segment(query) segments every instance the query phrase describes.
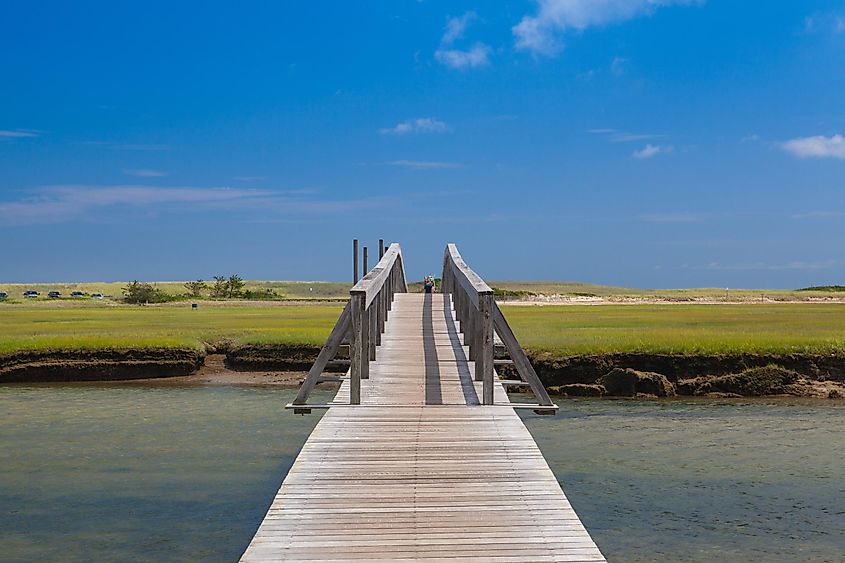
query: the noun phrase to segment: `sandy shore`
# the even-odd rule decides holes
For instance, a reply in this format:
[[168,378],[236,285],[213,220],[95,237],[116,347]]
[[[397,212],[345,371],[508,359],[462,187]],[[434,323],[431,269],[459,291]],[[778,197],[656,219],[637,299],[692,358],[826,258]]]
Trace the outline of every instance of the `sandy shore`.
[[[224,354],[209,354],[205,360],[205,364],[193,374],[185,376],[150,378],[129,380],[124,383],[129,384],[186,385],[268,385],[290,388],[299,388],[308,372],[300,371],[235,371],[226,367]],[[319,387],[329,389],[338,385],[331,383],[319,384]]]

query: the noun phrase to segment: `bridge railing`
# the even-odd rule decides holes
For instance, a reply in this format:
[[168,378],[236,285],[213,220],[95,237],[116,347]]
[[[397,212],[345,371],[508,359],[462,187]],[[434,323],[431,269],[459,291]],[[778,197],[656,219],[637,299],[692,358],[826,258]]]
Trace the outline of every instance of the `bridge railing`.
[[495,301],[494,292],[463,260],[455,244],[449,243],[445,249],[442,279],[442,291],[451,295],[456,317],[460,324],[460,329],[469,348],[469,359],[475,362],[475,379],[482,382],[482,405],[494,405],[493,387],[495,372],[494,354],[495,350],[494,332],[499,336],[509,353],[514,365],[524,384],[529,386],[536,398],[539,407],[550,407],[550,409],[536,409],[539,414],[553,413],[556,407],[543,386],[500,309]]
[[460,329],[464,336],[464,341],[469,347],[469,360],[475,362],[475,379],[482,382],[482,405],[493,405],[494,341],[492,316],[495,303],[493,290],[466,264],[457,249],[456,245],[449,243],[445,249],[441,288],[443,292],[451,295],[457,319],[460,323]]
[[380,343],[395,293],[408,292],[401,250],[399,243],[392,243],[374,268],[353,286],[350,291],[351,296],[290,407],[297,413],[307,414],[314,405],[308,405],[307,400],[319,381],[324,370],[344,342],[348,342],[350,347],[350,361],[349,378],[350,404],[360,404],[361,379],[369,378],[369,362],[375,359],[376,348]]
[[394,294],[408,292],[400,244],[392,243],[375,267],[351,288],[350,310],[351,324],[350,357],[351,361],[349,385],[350,395],[350,404],[360,404],[361,379],[369,379],[369,362],[376,360],[376,347],[380,344],[388,314],[391,310]]

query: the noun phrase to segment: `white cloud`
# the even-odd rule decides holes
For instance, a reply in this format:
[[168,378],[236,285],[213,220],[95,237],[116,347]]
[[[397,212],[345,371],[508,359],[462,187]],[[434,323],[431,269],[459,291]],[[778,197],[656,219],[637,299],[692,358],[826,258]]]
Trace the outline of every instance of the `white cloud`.
[[440,120],[429,117],[424,118],[415,118],[406,120],[397,124],[393,127],[387,128],[383,128],[379,131],[383,134],[387,134],[402,135],[412,133],[440,133],[448,131],[448,127],[446,123]]
[[580,31],[590,27],[606,25],[631,19],[642,14],[648,14],[658,7],[696,3],[698,0],[536,0],[538,7],[537,15],[526,16],[512,29],[518,49],[528,51],[538,55],[553,56],[564,47],[558,35],[570,30]]
[[458,39],[462,38],[469,23],[477,18],[476,12],[469,11],[459,17],[452,17],[448,18],[444,33],[441,40],[441,45],[450,45]]
[[658,155],[670,152],[673,150],[671,146],[659,145],[653,145],[649,143],[646,146],[639,150],[635,150],[632,154],[633,157],[637,159],[648,159]]
[[28,138],[37,137],[39,132],[32,130],[25,130],[20,129],[16,130],[0,130],[0,138]]
[[440,42],[440,47],[434,53],[435,59],[442,64],[454,69],[461,69],[474,68],[488,65],[492,50],[489,45],[477,41],[468,49],[459,49],[453,48],[453,44],[459,39],[463,38],[468,25],[478,17],[475,12],[469,11],[461,16],[448,18],[446,26]]
[[148,178],[163,177],[168,175],[167,172],[151,169],[126,169],[122,172],[127,175],[144,178]]
[[397,160],[388,162],[389,165],[416,169],[451,169],[458,168],[462,165],[452,162],[430,161],[406,160]]
[[435,58],[441,63],[454,69],[458,69],[473,68],[488,65],[491,49],[488,45],[481,43],[475,43],[469,50],[447,49],[439,49],[435,51]]
[[830,137],[820,136],[815,136],[793,139],[780,144],[782,149],[799,158],[828,158],[845,159],[845,138],[840,134],[836,134]]

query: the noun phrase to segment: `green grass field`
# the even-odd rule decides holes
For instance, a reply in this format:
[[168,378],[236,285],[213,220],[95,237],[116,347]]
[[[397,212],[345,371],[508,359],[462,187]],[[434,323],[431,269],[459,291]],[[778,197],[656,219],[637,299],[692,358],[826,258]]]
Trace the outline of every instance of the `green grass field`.
[[250,305],[202,306],[194,311],[186,304],[171,304],[159,306],[97,305],[50,306],[46,304],[0,306],[0,354],[23,350],[157,347],[199,347],[204,342],[226,340],[236,343],[297,343],[322,345],[342,309],[339,305],[314,304],[310,305],[258,306]]
[[[779,304],[686,305],[629,305],[503,306],[504,312],[524,347],[560,355],[626,352],[669,353],[804,352],[845,352],[845,303],[783,303]],[[19,350],[151,347],[194,347],[206,342],[225,340],[235,343],[298,343],[322,345],[341,310],[340,304],[318,304],[300,305],[229,302],[202,305],[194,312],[186,302],[142,307],[103,302],[74,303],[63,301],[0,305],[0,354]]]
[[556,355],[628,352],[702,354],[741,353],[818,353],[845,352],[845,303],[783,303],[781,304],[615,305],[531,307],[527,306],[503,306],[503,310],[524,348],[551,352]]

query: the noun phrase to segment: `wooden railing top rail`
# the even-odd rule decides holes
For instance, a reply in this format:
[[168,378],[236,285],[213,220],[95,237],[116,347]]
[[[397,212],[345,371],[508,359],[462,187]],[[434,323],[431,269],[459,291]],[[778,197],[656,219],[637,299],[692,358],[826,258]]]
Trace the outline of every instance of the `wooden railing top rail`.
[[454,277],[467,293],[474,305],[478,306],[478,295],[493,295],[493,289],[475,272],[465,263],[454,243],[449,243],[446,248],[444,260],[447,264],[451,264]]
[[392,243],[386,251],[383,256],[373,269],[369,272],[352,287],[350,291],[351,295],[362,294],[366,295],[366,306],[369,306],[381,290],[391,273],[393,267],[398,259],[401,267],[401,246],[397,243]]

